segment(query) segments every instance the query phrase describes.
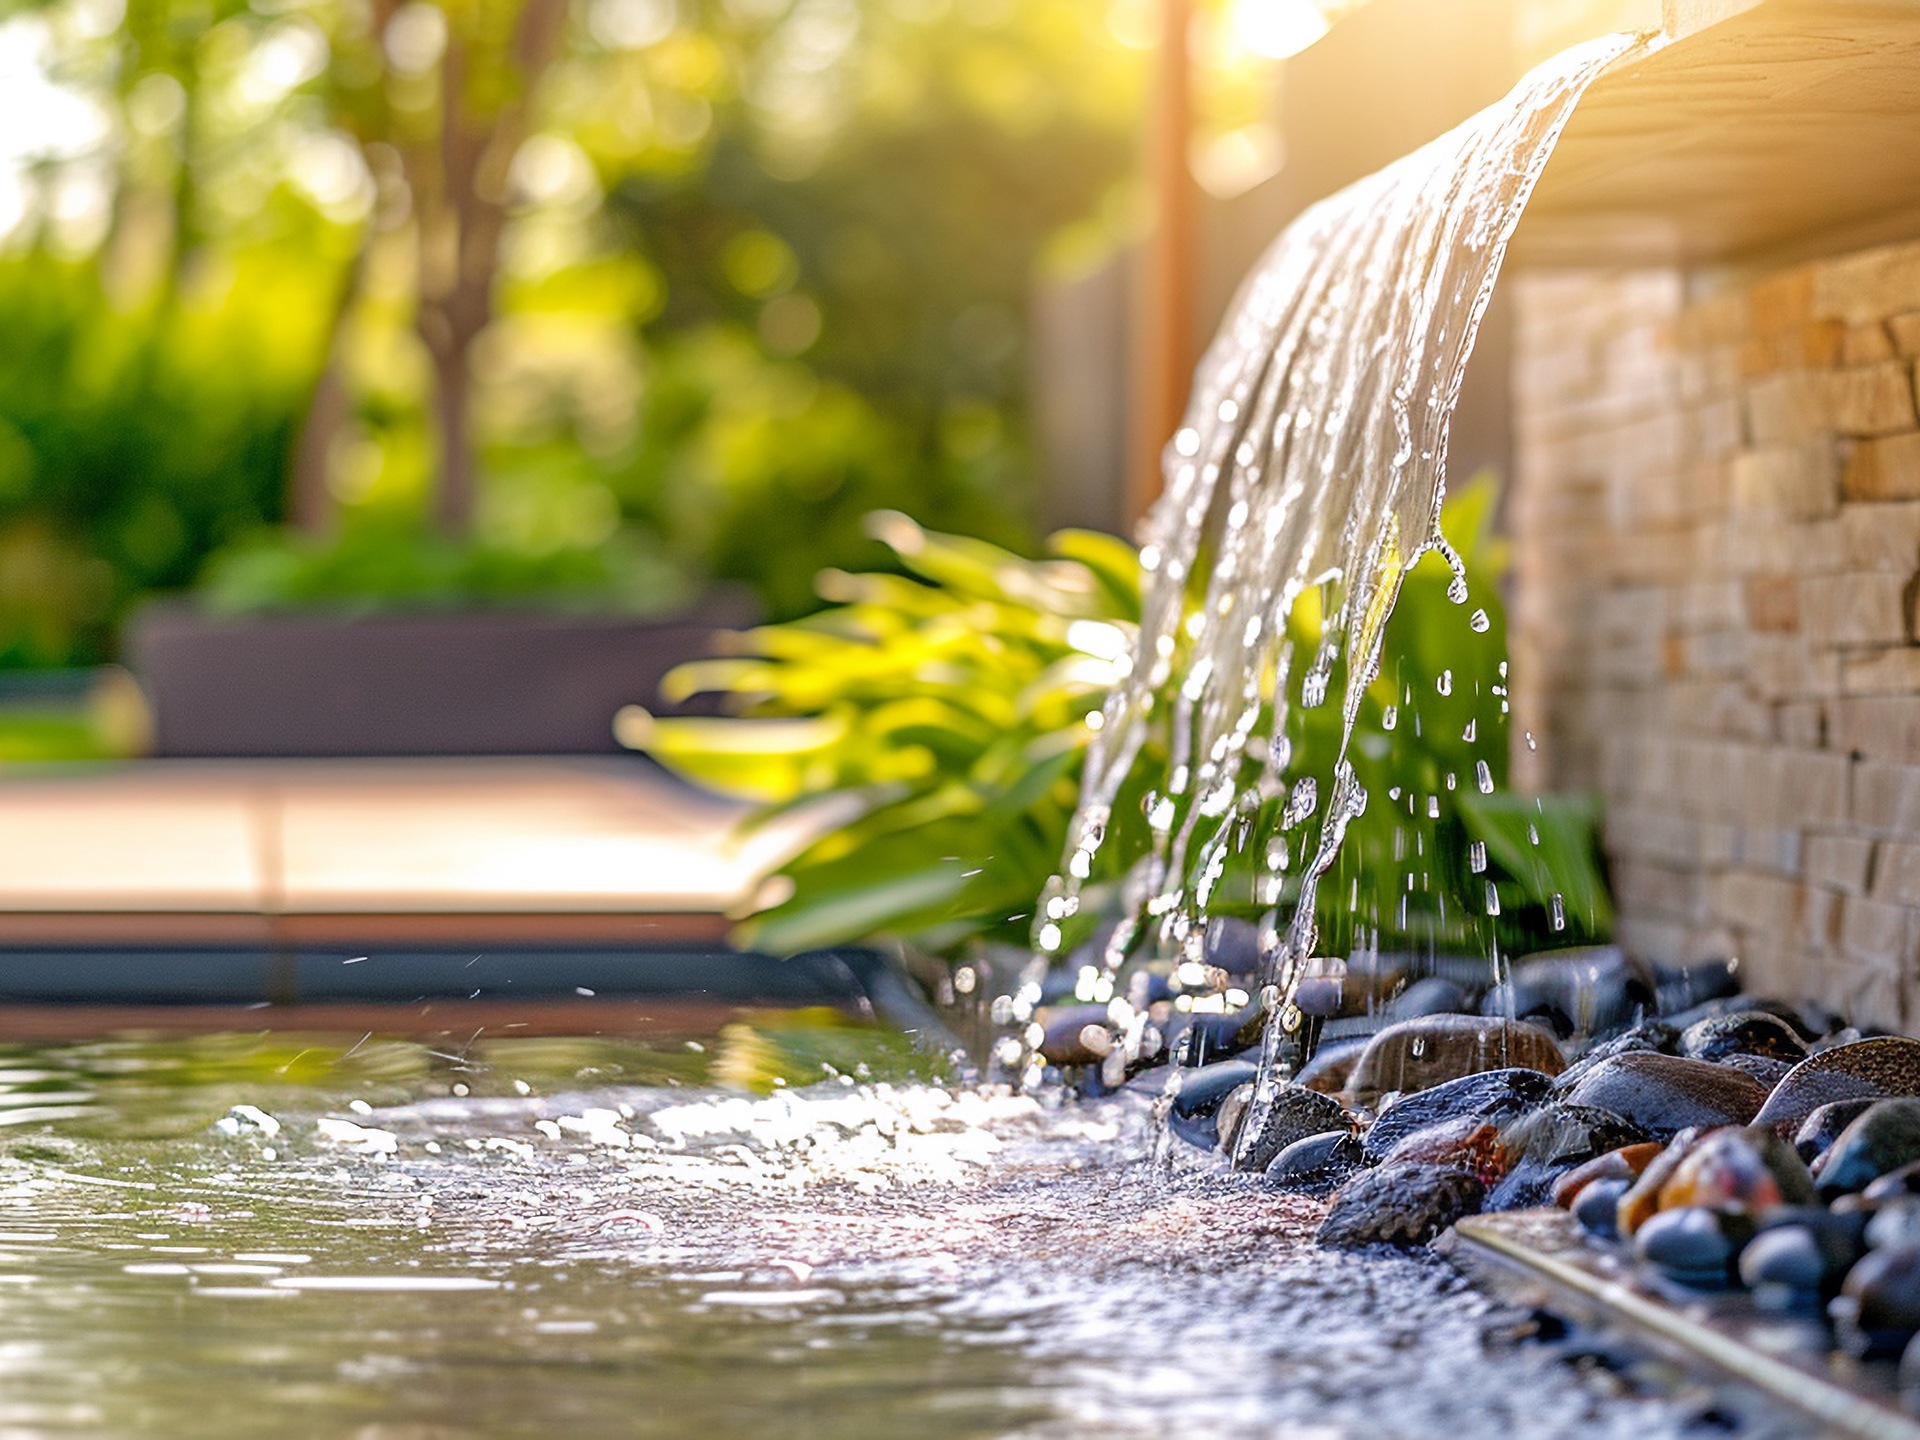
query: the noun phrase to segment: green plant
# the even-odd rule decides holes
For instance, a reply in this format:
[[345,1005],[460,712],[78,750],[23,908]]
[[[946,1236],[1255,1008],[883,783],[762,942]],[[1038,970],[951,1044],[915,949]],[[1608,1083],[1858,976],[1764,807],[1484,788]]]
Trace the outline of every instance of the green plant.
[[902,515],[881,512],[869,525],[910,574],[823,574],[819,588],[837,607],[798,621],[760,628],[743,637],[744,654],[685,665],[668,677],[665,691],[676,699],[708,691],[729,696],[738,718],[623,716],[621,737],[690,779],[761,802],[760,821],[810,802],[832,801],[833,825],[778,870],[790,893],[749,919],[745,937],[777,953],[889,934],[946,952],[978,937],[1025,943],[1037,891],[1056,865],[1075,804],[1090,712],[1098,712],[1138,618],[1138,566],[1133,548],[1109,537],[1069,530],[1051,538],[1048,560],[1028,560],[983,542],[927,532]]
[[683,575],[640,537],[620,533],[597,544],[531,549],[475,540],[453,541],[415,526],[361,523],[332,538],[311,538],[270,530],[213,557],[199,591],[207,610],[230,615],[264,610],[314,607],[350,611],[467,606],[535,606],[564,609],[611,609],[643,614],[663,611],[690,598],[691,588]]

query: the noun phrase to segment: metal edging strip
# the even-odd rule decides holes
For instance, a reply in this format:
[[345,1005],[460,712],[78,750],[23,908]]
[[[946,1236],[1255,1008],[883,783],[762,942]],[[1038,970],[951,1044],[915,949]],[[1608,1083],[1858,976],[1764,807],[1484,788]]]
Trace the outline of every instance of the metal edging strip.
[[1456,1222],[1455,1230],[1461,1242],[1481,1248],[1548,1281],[1573,1292],[1627,1322],[1653,1334],[1748,1385],[1788,1403],[1834,1432],[1871,1440],[1920,1440],[1919,1425],[1842,1387],[1794,1366],[1780,1362],[1702,1326],[1696,1325],[1618,1282],[1604,1280],[1504,1235],[1495,1226],[1471,1217]]

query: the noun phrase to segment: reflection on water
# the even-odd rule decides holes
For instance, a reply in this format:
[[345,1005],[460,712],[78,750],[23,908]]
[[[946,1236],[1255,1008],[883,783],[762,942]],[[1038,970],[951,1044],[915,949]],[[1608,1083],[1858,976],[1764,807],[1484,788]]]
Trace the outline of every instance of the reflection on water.
[[1656,1403],[1605,1398],[1540,1354],[1482,1347],[1488,1308],[1435,1262],[1320,1255],[1304,1244],[1317,1214],[1228,1175],[1156,1176],[1143,1165],[1141,1097],[1053,1109],[1028,1096],[950,1091],[912,1078],[922,1064],[896,1037],[805,1014],[753,1017],[707,1042],[479,1038],[459,1047],[366,1037],[214,1036],[164,1041],[130,1039],[0,1050],[0,1435],[457,1437],[559,1435],[939,1436],[1201,1434],[1669,1434],[1676,1413]]

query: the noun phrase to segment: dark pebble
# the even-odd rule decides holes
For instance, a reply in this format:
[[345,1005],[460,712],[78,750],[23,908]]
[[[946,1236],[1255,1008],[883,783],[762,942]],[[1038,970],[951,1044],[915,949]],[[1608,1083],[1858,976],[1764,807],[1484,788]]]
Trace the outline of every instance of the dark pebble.
[[1107,1005],[1085,1004],[1062,1007],[1045,1012],[1043,1020],[1044,1037],[1038,1051],[1049,1064],[1060,1065],[1099,1064],[1105,1053],[1096,1053],[1082,1041],[1082,1031],[1089,1025],[1105,1028],[1108,1021]]
[[1369,1035],[1323,1041],[1294,1077],[1294,1083],[1328,1093],[1344,1090],[1353,1067],[1372,1039]]
[[1618,1203],[1633,1182],[1624,1178],[1603,1178],[1592,1182],[1582,1189],[1575,1201],[1572,1212],[1576,1220],[1586,1231],[1604,1239],[1618,1239]]
[[1400,1098],[1385,1108],[1365,1134],[1363,1145],[1369,1163],[1379,1163],[1400,1141],[1416,1131],[1445,1121],[1469,1117],[1503,1121],[1517,1118],[1542,1104],[1553,1091],[1551,1076],[1531,1069],[1507,1068],[1462,1077]]
[[1259,929],[1254,923],[1235,917],[1217,916],[1208,920],[1203,945],[1204,962],[1237,977],[1248,977],[1258,973],[1260,965]]
[[1641,1126],[1651,1137],[1665,1139],[1685,1128],[1747,1124],[1767,1100],[1767,1088],[1750,1076],[1708,1062],[1651,1052],[1631,1052],[1610,1057],[1591,1070],[1565,1094],[1573,1102],[1609,1110]]
[[1876,1206],[1909,1197],[1920,1198],[1920,1162],[1914,1162],[1891,1171],[1870,1183],[1861,1194],[1871,1204]]
[[1423,1091],[1457,1078],[1510,1067],[1521,1067],[1556,1075],[1565,1065],[1564,1055],[1551,1033],[1531,1024],[1471,1016],[1434,1015],[1392,1024],[1374,1036],[1353,1069],[1348,1089],[1357,1105],[1372,1107],[1385,1093]]
[[1201,1116],[1215,1113],[1231,1090],[1257,1079],[1258,1065],[1252,1060],[1230,1059],[1209,1065],[1177,1071],[1178,1088],[1172,1099],[1172,1110],[1176,1115]]
[[1806,1058],[1808,1048],[1791,1027],[1774,1015],[1758,1009],[1735,1012],[1700,1020],[1682,1032],[1679,1043],[1680,1053],[1694,1059],[1717,1060],[1736,1055],[1754,1055],[1794,1063]]
[[1464,987],[1445,977],[1429,976],[1412,983],[1387,1005],[1385,1013],[1390,1020],[1396,1021],[1436,1014],[1474,1012],[1473,997]]
[[1578,1059],[1556,1078],[1556,1087],[1564,1092],[1604,1061],[1620,1054],[1641,1052],[1674,1053],[1680,1031],[1665,1021],[1650,1018],[1621,1033],[1589,1046]]
[[1726,959],[1716,959],[1685,966],[1666,966],[1657,964],[1653,967],[1657,1006],[1661,1013],[1672,1013],[1705,1001],[1731,997],[1739,994],[1741,986],[1737,962]]
[[1340,1188],[1316,1236],[1317,1243],[1341,1249],[1382,1243],[1404,1248],[1425,1244],[1460,1217],[1478,1211],[1484,1191],[1478,1179],[1463,1171],[1428,1165],[1396,1165],[1364,1170]]
[[1735,1264],[1744,1245],[1754,1232],[1751,1218],[1736,1214],[1719,1214],[1706,1208],[1689,1206],[1664,1210],[1648,1219],[1635,1234],[1635,1253],[1670,1279],[1693,1288],[1708,1289],[1723,1288],[1735,1280]]
[[1510,1171],[1491,1189],[1483,1208],[1492,1212],[1551,1204],[1555,1183],[1574,1167],[1648,1138],[1643,1130],[1612,1112],[1570,1103],[1552,1103],[1510,1125],[1502,1138],[1514,1158]]
[[1864,1236],[1867,1246],[1874,1249],[1920,1248],[1920,1198],[1903,1198],[1883,1205],[1866,1215]]
[[1875,1102],[1848,1124],[1821,1158],[1816,1176],[1821,1197],[1830,1200],[1840,1195],[1862,1191],[1875,1180],[1920,1159],[1920,1098],[1904,1097]]
[[1920,1327],[1920,1248],[1871,1249],[1847,1274],[1840,1296],[1828,1307],[1841,1343],[1851,1353],[1861,1358],[1886,1358],[1901,1355]]
[[1262,1116],[1257,1101],[1245,1122],[1261,1126],[1249,1140],[1221,1131],[1235,1158],[1235,1168],[1244,1171],[1264,1171],[1284,1148],[1298,1140],[1333,1130],[1352,1127],[1352,1121],[1342,1104],[1334,1097],[1296,1085],[1279,1086]]
[[1265,1182],[1269,1187],[1288,1192],[1323,1195],[1346,1181],[1364,1166],[1359,1142],[1350,1130],[1340,1130],[1302,1138],[1283,1149],[1266,1168]]
[[1820,1301],[1831,1298],[1862,1251],[1860,1226],[1844,1217],[1835,1217],[1818,1207],[1782,1206],[1762,1218],[1760,1231],[1741,1254],[1738,1271],[1743,1282],[1755,1290],[1756,1302],[1766,1309],[1800,1311],[1816,1307]]
[[[1483,1004],[1483,1014],[1512,1014],[1519,1018],[1549,1017],[1568,1026],[1571,1032],[1596,1035],[1631,1025],[1657,1008],[1655,975],[1645,963],[1613,946],[1597,946],[1524,956],[1513,963],[1509,986],[1490,991]],[[1504,1009],[1510,997],[1512,1012]]]
[[1835,1046],[1810,1055],[1778,1083],[1754,1122],[1779,1128],[1797,1127],[1817,1108],[1831,1102],[1855,1098],[1920,1095],[1920,1042],[1900,1037],[1878,1037]]
[[1761,1056],[1742,1054],[1732,1054],[1713,1062],[1751,1076],[1758,1081],[1770,1091],[1793,1068],[1790,1062]]
[[1848,1124],[1877,1101],[1871,1097],[1860,1097],[1855,1099],[1832,1102],[1819,1107],[1806,1117],[1795,1134],[1794,1145],[1802,1160],[1810,1165],[1831,1146]]
[[1171,1037],[1169,1051],[1172,1064],[1189,1067],[1201,1066],[1244,1052],[1259,1043],[1265,1016],[1257,1004],[1250,1004],[1241,1010],[1222,1015],[1212,1014],[1186,1016]]

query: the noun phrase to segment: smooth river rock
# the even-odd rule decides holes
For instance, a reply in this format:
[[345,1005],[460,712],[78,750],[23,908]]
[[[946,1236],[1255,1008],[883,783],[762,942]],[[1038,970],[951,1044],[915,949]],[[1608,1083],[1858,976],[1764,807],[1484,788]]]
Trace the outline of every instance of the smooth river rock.
[[1847,1125],[1821,1159],[1816,1178],[1821,1198],[1829,1199],[1867,1189],[1876,1180],[1920,1160],[1920,1098],[1906,1097],[1876,1101]]
[[1593,1068],[1565,1094],[1569,1101],[1609,1110],[1637,1124],[1653,1138],[1668,1138],[1684,1128],[1744,1125],[1752,1121],[1769,1098],[1766,1086],[1740,1071],[1697,1060],[1651,1052],[1631,1052],[1610,1057]]
[[1798,1034],[1781,1018],[1762,1010],[1754,1009],[1708,1017],[1688,1026],[1679,1039],[1679,1053],[1691,1058],[1713,1061],[1734,1055],[1750,1055],[1797,1063],[1807,1057],[1807,1047]]
[[1876,1037],[1833,1046],[1801,1061],[1776,1086],[1754,1122],[1792,1131],[1821,1105],[1846,1099],[1920,1095],[1920,1042],[1902,1037]]
[[1552,1078],[1543,1072],[1521,1068],[1506,1068],[1465,1076],[1398,1098],[1382,1111],[1364,1136],[1363,1146],[1369,1163],[1379,1163],[1401,1141],[1416,1131],[1447,1121],[1469,1117],[1500,1121],[1512,1120],[1544,1103],[1552,1091]]
[[1418,1092],[1460,1077],[1498,1069],[1519,1067],[1556,1075],[1566,1066],[1556,1038],[1536,1025],[1493,1018],[1444,1014],[1398,1022],[1375,1035],[1354,1067],[1347,1089],[1354,1104],[1370,1108],[1385,1094]]
[[1438,1166],[1409,1164],[1384,1166],[1361,1172],[1338,1191],[1316,1237],[1319,1244],[1342,1249],[1380,1243],[1408,1248],[1426,1243],[1462,1216],[1478,1211],[1485,1189],[1475,1177],[1464,1171]]

